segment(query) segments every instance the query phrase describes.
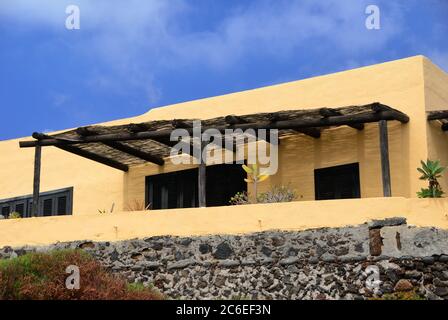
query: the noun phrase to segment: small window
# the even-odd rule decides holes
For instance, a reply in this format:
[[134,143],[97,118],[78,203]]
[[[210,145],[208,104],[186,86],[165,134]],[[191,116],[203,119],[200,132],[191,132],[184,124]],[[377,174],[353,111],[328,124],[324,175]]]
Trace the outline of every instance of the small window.
[[24,217],[25,215],[25,204],[23,203],[18,203],[20,204],[16,204],[15,207],[14,211],[20,214],[21,217]]
[[53,211],[53,199],[47,199],[43,201],[43,216],[51,216]]
[[57,215],[65,215],[67,212],[67,196],[60,196],[62,197],[58,197],[57,208]]
[[360,198],[359,164],[357,162],[353,164],[343,165],[315,170],[315,196],[316,200],[344,199],[355,198]]
[[[38,216],[68,215],[72,214],[72,210],[73,188],[60,189],[60,190],[45,192],[41,193],[39,197],[39,207]],[[7,218],[11,212],[18,212],[23,217],[32,217],[32,195],[28,195],[4,200],[0,200],[0,213]]]
[[8,206],[3,206],[1,210],[1,215],[5,217],[5,218],[9,217],[10,211],[10,207]]

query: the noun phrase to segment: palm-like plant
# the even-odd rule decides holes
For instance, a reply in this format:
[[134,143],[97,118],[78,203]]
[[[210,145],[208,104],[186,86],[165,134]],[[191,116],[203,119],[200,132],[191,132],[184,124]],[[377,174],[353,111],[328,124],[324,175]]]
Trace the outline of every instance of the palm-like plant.
[[257,196],[258,198],[257,191],[257,185],[258,183],[266,180],[269,176],[270,175],[261,174],[259,168],[257,164],[254,164],[250,166],[242,165],[243,170],[244,169],[247,174],[247,179],[244,179],[245,182],[253,184],[253,188],[255,196],[255,201],[257,201]]
[[416,169],[423,175],[419,178],[422,180],[427,180],[429,184],[428,188],[422,188],[421,191],[417,192],[418,197],[423,198],[440,198],[444,193],[441,188],[440,183],[439,185],[438,179],[442,177],[442,174],[446,167],[441,166],[439,160],[433,161],[429,160],[425,161],[427,162],[421,161],[421,167]]

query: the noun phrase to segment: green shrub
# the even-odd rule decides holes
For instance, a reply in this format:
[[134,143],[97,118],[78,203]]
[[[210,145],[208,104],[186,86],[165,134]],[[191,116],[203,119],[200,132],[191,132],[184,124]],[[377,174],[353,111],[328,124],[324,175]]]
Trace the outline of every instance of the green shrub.
[[[93,258],[81,250],[62,250],[49,253],[30,253],[10,260],[0,260],[0,300],[67,300],[71,299],[82,300],[154,300],[163,298],[161,294],[142,285],[129,285],[123,278],[108,272]],[[80,271],[80,289],[69,290],[66,286],[66,278],[71,275],[66,273],[66,268],[71,265],[76,265]]]
[[232,205],[239,205],[250,204],[248,193],[244,191],[245,192],[240,192],[236,193],[233,197],[232,196],[229,202]]
[[9,219],[18,219],[22,218],[22,217],[19,212],[13,212],[9,215]]
[[274,186],[272,189],[266,192],[262,193],[258,196],[258,202],[261,203],[272,203],[287,202],[291,202],[297,199],[297,195],[295,191],[286,186]]
[[[296,191],[286,186],[274,186],[271,190],[261,193],[257,196],[257,203],[270,203],[289,202],[297,200],[297,195]],[[250,198],[247,192],[239,192],[232,197],[229,202],[232,205],[242,205],[251,203]]]

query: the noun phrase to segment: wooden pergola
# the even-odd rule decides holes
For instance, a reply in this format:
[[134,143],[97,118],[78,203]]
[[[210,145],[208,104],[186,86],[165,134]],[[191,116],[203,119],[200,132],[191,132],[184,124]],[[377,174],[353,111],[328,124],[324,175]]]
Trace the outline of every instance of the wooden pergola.
[[448,131],[448,110],[442,110],[438,111],[431,111],[427,113],[427,120],[430,121],[437,121],[439,122],[441,126],[441,130],[446,131]]
[[[132,166],[149,162],[162,166],[165,162],[164,158],[170,155],[170,151],[180,141],[170,141],[172,130],[180,128],[185,129],[188,133],[193,134],[193,122],[200,119],[175,119],[111,126],[94,126],[82,127],[55,135],[34,132],[32,136],[35,140],[19,142],[21,148],[35,148],[35,155],[32,216],[37,216],[38,208],[40,184],[41,148],[47,146],[52,146],[125,172]],[[402,112],[377,102],[368,105],[352,106],[337,108],[322,108],[307,110],[292,110],[269,113],[259,113],[240,116],[232,115],[205,120],[201,120],[201,130],[215,129],[224,134],[226,129],[255,129],[278,130],[280,136],[292,134],[304,134],[316,139],[320,138],[321,131],[332,127],[349,126],[357,130],[363,130],[365,123],[379,122],[379,129],[383,192],[385,197],[391,196],[390,170],[388,144],[387,121],[395,120],[406,124],[410,118]],[[199,165],[198,188],[199,207],[205,207],[205,164],[203,160]],[[194,139],[181,141],[190,145],[192,150],[204,147],[203,143],[196,144]],[[236,136],[226,137],[224,140],[231,139],[233,144]],[[220,147],[225,149],[226,141],[222,141]]]

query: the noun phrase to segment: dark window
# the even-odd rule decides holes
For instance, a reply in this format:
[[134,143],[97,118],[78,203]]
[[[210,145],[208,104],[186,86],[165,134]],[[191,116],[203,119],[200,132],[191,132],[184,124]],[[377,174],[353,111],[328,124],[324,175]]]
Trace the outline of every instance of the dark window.
[[146,205],[149,204],[151,209],[160,209],[183,208],[193,207],[197,206],[197,195],[195,191],[195,186],[197,186],[197,169],[189,169],[191,170],[186,170],[175,172],[150,176],[146,178],[147,193],[146,198]]
[[8,206],[2,206],[1,211],[1,215],[5,217],[5,218],[9,216],[10,212],[10,207]]
[[42,213],[43,211],[43,216],[51,216],[53,211],[53,199],[49,198],[51,199],[45,199],[43,202],[43,208]]
[[[72,209],[73,187],[59,190],[41,193],[39,200],[39,216],[69,215],[72,213]],[[14,211],[19,213],[23,217],[30,217],[32,210],[32,194],[27,196],[17,197],[12,199],[0,200],[0,205],[2,216],[9,216],[10,213]]]
[[60,196],[62,197],[58,197],[57,208],[57,215],[65,215],[67,212],[67,196]]
[[23,203],[19,203],[15,205],[15,207],[14,211],[20,214],[21,217],[24,217],[25,215],[25,204]]
[[231,164],[227,165],[218,165],[208,166],[206,172],[206,203],[207,207],[229,205],[229,199],[239,192],[247,191],[247,183],[243,180],[246,178],[246,174],[240,165]]
[[31,199],[28,199],[27,206],[27,217],[31,217],[32,215],[32,203],[33,203]]
[[342,199],[355,198],[360,198],[359,164],[357,163],[338,166],[320,169],[316,169],[314,173],[315,177],[315,196],[316,200]]
[[[196,207],[198,204],[198,197],[197,193],[198,183],[198,169],[191,169],[151,176],[146,178],[146,205],[149,204],[151,209],[159,209],[182,208]],[[238,192],[247,191],[247,186],[244,180],[246,176],[244,171],[240,165],[231,164],[207,166],[206,171],[206,206],[219,206],[228,205],[230,198]]]

